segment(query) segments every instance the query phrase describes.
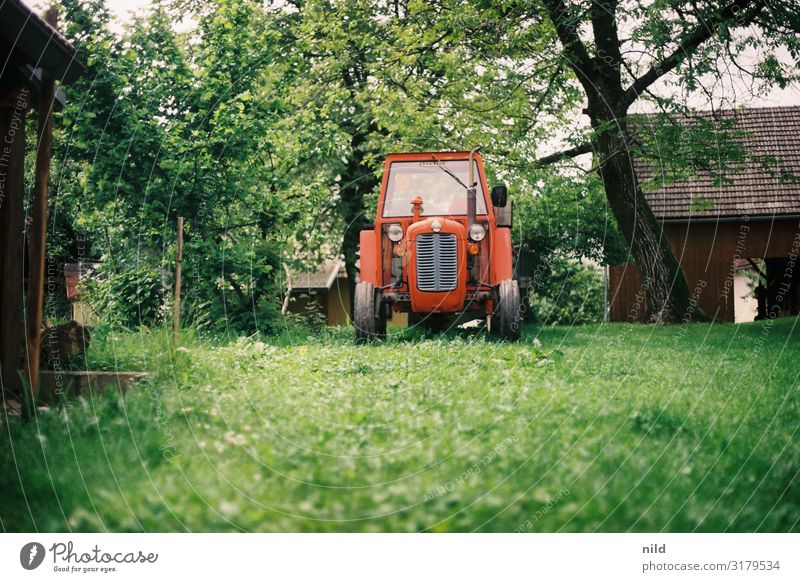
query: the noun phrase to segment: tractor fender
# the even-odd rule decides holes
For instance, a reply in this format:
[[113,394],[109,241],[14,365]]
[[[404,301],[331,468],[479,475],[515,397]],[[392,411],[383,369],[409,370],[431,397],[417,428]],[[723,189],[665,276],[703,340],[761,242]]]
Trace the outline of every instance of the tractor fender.
[[378,269],[378,264],[377,260],[378,256],[376,242],[376,232],[374,229],[370,230],[364,230],[360,231],[360,280],[371,283],[375,287],[380,287],[380,283]]
[[503,281],[513,278],[513,265],[512,258],[513,254],[511,234],[511,229],[507,228],[495,228],[493,235],[493,244],[490,261],[491,279],[492,283],[496,285]]

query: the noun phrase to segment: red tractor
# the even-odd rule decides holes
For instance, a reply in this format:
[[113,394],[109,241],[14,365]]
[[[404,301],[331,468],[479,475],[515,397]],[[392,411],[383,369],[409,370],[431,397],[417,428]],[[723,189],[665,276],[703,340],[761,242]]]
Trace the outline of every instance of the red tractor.
[[522,316],[519,286],[513,277],[511,228],[512,210],[505,185],[495,186],[489,194],[481,156],[474,150],[470,152],[391,154],[386,160],[376,219],[373,225],[364,228],[360,234],[360,281],[356,287],[354,302],[354,322],[357,343],[385,337],[387,318],[391,310],[409,312],[409,322],[436,327],[444,327],[459,316],[486,317],[490,332],[501,339],[519,340]]

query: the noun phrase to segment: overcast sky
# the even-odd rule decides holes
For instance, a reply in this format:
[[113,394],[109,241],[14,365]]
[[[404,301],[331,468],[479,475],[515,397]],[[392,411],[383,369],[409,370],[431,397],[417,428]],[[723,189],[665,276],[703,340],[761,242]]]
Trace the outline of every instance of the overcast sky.
[[110,10],[116,14],[119,19],[123,21],[130,17],[128,13],[137,11],[149,5],[149,0],[106,0],[106,4],[110,9]]

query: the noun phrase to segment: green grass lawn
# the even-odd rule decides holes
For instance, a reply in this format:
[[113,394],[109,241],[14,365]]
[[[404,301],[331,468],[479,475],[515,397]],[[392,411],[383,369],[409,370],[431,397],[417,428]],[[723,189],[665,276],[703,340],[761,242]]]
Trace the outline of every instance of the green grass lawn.
[[503,344],[471,336],[425,339],[399,333],[383,345],[354,347],[348,330],[222,342],[188,337],[179,351],[172,351],[166,334],[110,334],[97,341],[88,357],[92,368],[149,369],[153,376],[122,399],[114,393],[45,410],[27,424],[12,418],[0,427],[1,526],[4,530],[221,531],[800,531],[800,359],[798,319],[787,319],[769,325],[607,326],[527,328],[520,344]]

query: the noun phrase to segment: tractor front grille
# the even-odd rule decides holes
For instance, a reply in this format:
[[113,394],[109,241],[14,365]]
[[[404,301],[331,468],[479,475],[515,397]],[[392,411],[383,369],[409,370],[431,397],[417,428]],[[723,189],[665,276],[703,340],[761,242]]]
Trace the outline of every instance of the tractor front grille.
[[456,234],[434,233],[427,233],[416,236],[416,263],[417,285],[419,290],[427,292],[441,292],[454,290],[458,285],[457,243]]

